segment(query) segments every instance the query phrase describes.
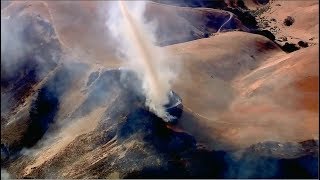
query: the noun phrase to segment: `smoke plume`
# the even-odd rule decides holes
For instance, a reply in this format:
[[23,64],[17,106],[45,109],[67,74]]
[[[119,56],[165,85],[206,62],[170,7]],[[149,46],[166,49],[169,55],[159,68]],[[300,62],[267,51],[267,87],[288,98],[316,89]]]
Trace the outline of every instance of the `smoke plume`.
[[155,38],[154,31],[156,26],[154,22],[146,23],[143,14],[146,3],[147,2],[137,1],[132,2],[121,1],[117,2],[113,2],[110,8],[106,25],[115,40],[120,44],[117,50],[129,63],[129,67],[136,72],[143,82],[143,88],[146,98],[146,106],[158,116],[166,120],[170,120],[170,116],[166,112],[164,106],[168,101],[168,94],[170,90],[170,81],[173,77],[173,73],[170,70],[166,60],[168,57],[164,51],[155,45]]

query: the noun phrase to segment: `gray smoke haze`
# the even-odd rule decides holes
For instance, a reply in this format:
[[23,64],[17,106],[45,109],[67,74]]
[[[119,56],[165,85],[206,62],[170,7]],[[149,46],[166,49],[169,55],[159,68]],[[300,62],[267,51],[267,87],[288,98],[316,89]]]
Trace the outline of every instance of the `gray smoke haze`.
[[[31,98],[37,99],[38,93],[33,91],[37,85],[47,77],[50,79],[49,72],[51,72],[56,68],[61,56],[61,47],[54,30],[50,23],[42,17],[33,13],[22,13],[24,12],[14,13],[7,9],[1,12],[1,143],[8,144],[8,148],[13,154],[24,146],[27,141],[26,137],[38,133],[36,129],[31,130],[27,128],[34,119],[30,112],[34,103]],[[7,171],[1,169],[1,178],[9,178]],[[31,151],[26,150],[22,150],[22,154],[30,154]],[[25,6],[24,2],[12,2],[18,4],[15,8],[19,5]],[[49,91],[55,91],[51,86]],[[9,114],[13,112],[18,112],[15,114]],[[3,14],[10,14],[10,16]]]
[[[1,15],[1,91],[2,91],[1,95],[4,99],[1,104],[1,112],[2,114],[6,112],[16,105],[20,100],[22,92],[30,90],[32,85],[40,81],[51,70],[55,67],[59,60],[61,53],[58,40],[56,40],[55,33],[49,22],[39,17],[32,13],[28,14],[16,15],[12,16],[13,17]],[[16,91],[11,91],[12,89],[16,89]],[[19,89],[18,86],[24,87]]]
[[10,179],[10,175],[6,170],[1,168],[1,179],[6,180],[6,179]]

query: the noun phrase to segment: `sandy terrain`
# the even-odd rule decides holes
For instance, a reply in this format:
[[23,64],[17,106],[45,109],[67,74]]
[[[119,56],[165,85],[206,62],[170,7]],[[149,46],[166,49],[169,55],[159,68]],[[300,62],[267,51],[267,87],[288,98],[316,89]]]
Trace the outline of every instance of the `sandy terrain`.
[[[184,67],[174,88],[183,99],[184,105],[200,116],[209,135],[216,136],[215,130],[219,131],[220,135],[241,146],[246,145],[268,139],[281,141],[302,140],[317,137],[318,131],[318,86],[317,82],[319,71],[315,64],[319,64],[317,46],[289,54],[284,53],[271,42],[264,37],[238,32],[229,32],[207,39],[203,39],[167,47],[182,56]],[[179,121],[185,127],[190,122]],[[229,47],[233,51],[225,50],[219,47]],[[267,117],[265,112],[272,114],[273,117]],[[300,114],[301,118],[292,118]],[[304,132],[307,127],[308,133]],[[288,116],[283,115],[284,111]],[[308,58],[304,57],[309,54]],[[204,131],[199,128],[200,132]],[[304,123],[301,119],[305,119]]]
[[[286,42],[282,39],[286,38],[288,42],[297,44],[298,41],[302,41],[307,42],[311,45],[319,43],[319,37],[318,33],[319,27],[319,18],[316,14],[319,10],[319,1],[309,1],[273,1],[269,6],[268,10],[261,14],[261,18],[270,22],[266,29],[274,28],[275,35],[278,40],[281,40],[281,42]],[[290,26],[284,25],[284,20],[289,16],[294,19],[294,23]],[[270,20],[273,19],[273,21]]]

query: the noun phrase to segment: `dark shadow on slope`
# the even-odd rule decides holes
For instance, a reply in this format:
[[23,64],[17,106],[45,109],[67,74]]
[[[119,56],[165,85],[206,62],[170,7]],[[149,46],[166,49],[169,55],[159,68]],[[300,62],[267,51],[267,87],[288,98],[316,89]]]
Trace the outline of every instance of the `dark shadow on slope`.
[[196,8],[203,7],[208,8],[219,9],[231,12],[236,15],[241,22],[247,27],[251,29],[256,29],[257,27],[257,22],[255,18],[250,12],[243,2],[239,0],[237,3],[237,7],[228,7],[228,6],[224,1],[206,0],[190,0],[192,1],[180,0],[175,1],[169,0],[160,0],[162,1],[156,0],[152,0],[155,2],[172,5],[176,6],[189,7],[198,7]]
[[87,83],[87,86],[89,86],[99,77],[100,73],[99,71],[94,71],[96,72],[93,72],[89,75]]
[[35,95],[34,99],[31,103],[31,106],[29,112],[29,117],[27,121],[27,128],[25,131],[22,139],[17,141],[10,145],[10,154],[13,155],[20,151],[24,147],[30,148],[36,144],[43,136],[47,131],[49,129],[50,125],[54,123],[54,119],[59,109],[60,101],[62,96],[70,87],[73,81],[78,77],[79,77],[79,73],[82,73],[85,66],[81,64],[72,63],[74,64],[64,65],[55,72],[52,77],[48,77],[47,81],[38,91]]
[[175,6],[188,7],[206,7],[210,8],[221,9],[227,7],[227,5],[224,1],[216,0],[151,0],[158,3],[159,3],[171,5]]
[[257,29],[258,27],[258,23],[256,19],[252,13],[248,10],[246,10],[238,8],[233,8],[225,7],[227,8],[223,8],[223,10],[231,12],[236,15],[238,19],[242,22],[243,25],[252,30]]
[[59,108],[60,100],[61,95],[66,91],[71,81],[70,72],[66,69],[60,69],[55,75],[52,79],[51,79],[40,89],[36,98],[31,104],[30,115],[30,123],[26,133],[22,141],[25,147],[32,147],[38,140],[42,138],[42,137],[49,127],[53,122],[55,116]]
[[264,5],[268,4],[270,0],[253,0],[253,2],[256,2],[254,3]]
[[274,42],[275,42],[275,38],[276,39],[274,35],[268,30],[252,30],[251,33],[258,34],[263,36],[269,39]]
[[282,50],[288,53],[290,53],[298,50],[301,49],[297,46],[295,44],[286,42],[283,46],[279,45]]

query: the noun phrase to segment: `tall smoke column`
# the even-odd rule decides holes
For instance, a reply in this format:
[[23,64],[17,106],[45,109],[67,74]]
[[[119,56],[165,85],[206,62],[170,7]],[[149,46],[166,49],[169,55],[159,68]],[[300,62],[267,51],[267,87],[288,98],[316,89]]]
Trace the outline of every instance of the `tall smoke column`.
[[164,106],[168,101],[169,84],[164,81],[161,81],[159,75],[160,77],[160,72],[156,68],[157,63],[153,63],[154,61],[158,61],[162,60],[152,54],[156,52],[155,47],[151,42],[147,35],[147,33],[143,30],[143,26],[140,26],[138,21],[137,21],[129,14],[128,9],[124,1],[119,1],[120,10],[124,18],[126,30],[129,31],[125,34],[129,40],[132,44],[134,49],[137,54],[137,58],[138,62],[142,67],[143,71],[143,77],[145,81],[147,87],[144,88],[146,89],[147,103],[151,111],[152,111],[157,115],[165,120],[169,120],[170,116],[165,110]]

